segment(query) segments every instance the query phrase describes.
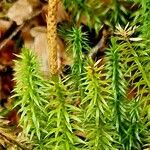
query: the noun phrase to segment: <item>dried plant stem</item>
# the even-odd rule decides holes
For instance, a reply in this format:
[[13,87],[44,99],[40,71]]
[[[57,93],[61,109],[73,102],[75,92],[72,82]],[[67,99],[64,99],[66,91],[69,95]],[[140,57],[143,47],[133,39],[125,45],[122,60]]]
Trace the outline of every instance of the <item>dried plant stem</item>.
[[23,24],[17,27],[16,30],[14,30],[10,36],[0,44],[0,50],[2,50],[13,37],[16,36],[17,33],[21,30],[24,25],[24,22]]
[[57,61],[57,20],[56,16],[57,8],[58,0],[49,0],[48,6],[48,10],[47,25],[47,37],[48,41],[49,53],[49,61],[50,73],[53,74],[57,74],[58,70]]
[[18,146],[19,147],[23,150],[30,150],[30,149],[26,147],[22,144],[17,141],[8,134],[4,133],[1,129],[0,132],[0,138],[4,138],[11,143]]

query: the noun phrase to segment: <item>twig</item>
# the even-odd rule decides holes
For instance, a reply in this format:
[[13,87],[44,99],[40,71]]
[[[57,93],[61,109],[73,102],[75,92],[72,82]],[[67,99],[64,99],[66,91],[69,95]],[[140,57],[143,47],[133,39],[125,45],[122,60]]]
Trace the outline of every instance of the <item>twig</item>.
[[24,25],[26,23],[24,23],[18,27],[17,28],[7,39],[2,42],[0,46],[0,50],[2,50],[2,47],[3,49],[5,45],[18,33]]
[[40,11],[37,11],[30,17],[26,20],[25,19],[24,23],[17,27],[15,31],[5,40],[3,42],[2,41],[0,45],[0,49],[1,51],[3,47],[4,48],[5,45],[18,33],[26,23],[27,22],[33,18],[39,15],[42,11],[43,10],[38,10]]
[[98,52],[101,52],[99,51],[103,52],[106,47],[106,42],[108,37],[108,33],[107,33],[106,29],[103,29],[102,33],[102,37],[101,38],[95,47],[93,47],[90,53],[90,58],[91,56],[94,60]]

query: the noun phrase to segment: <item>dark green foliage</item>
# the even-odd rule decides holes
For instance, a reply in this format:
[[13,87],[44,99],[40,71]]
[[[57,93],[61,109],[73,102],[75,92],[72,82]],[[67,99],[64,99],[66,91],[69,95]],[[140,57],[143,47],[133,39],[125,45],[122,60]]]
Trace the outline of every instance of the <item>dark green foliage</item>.
[[[117,26],[118,31],[116,31],[117,37],[115,41],[115,42],[111,44],[116,46],[116,47],[112,46],[111,50],[113,50],[113,47],[115,48],[114,50],[119,52],[120,63],[116,63],[120,65],[120,68],[118,68],[118,74],[123,73],[121,80],[113,80],[112,82],[113,84],[113,81],[118,82],[116,85],[121,88],[117,90],[117,93],[121,92],[125,95],[127,95],[126,91],[128,91],[123,88],[124,86],[127,82],[127,86],[131,88],[131,91],[136,91],[132,97],[132,101],[126,100],[126,104],[124,103],[123,107],[128,106],[126,109],[122,109],[120,113],[126,112],[127,121],[122,124],[121,127],[123,127],[124,135],[123,133],[122,140],[123,148],[128,150],[133,149],[142,149],[142,145],[144,145],[145,141],[146,140],[147,140],[147,144],[149,144],[149,139],[147,123],[148,119],[149,99],[149,76],[148,78],[149,71],[147,71],[148,67],[148,63],[150,62],[147,61],[148,55],[148,50],[145,50],[143,45],[141,42],[141,38],[132,38],[132,34],[135,32],[135,28],[128,28],[128,24],[124,29],[119,26],[118,28]],[[110,70],[112,70],[116,67],[112,67],[112,69]],[[146,65],[147,67],[143,67]],[[126,79],[126,81],[123,80]],[[120,131],[119,134],[121,133]]]
[[[147,130],[147,126],[146,125],[143,121],[141,115],[141,110],[142,112],[140,105],[140,100],[136,99],[138,100],[133,100],[128,104],[129,108],[128,107],[129,111],[128,115],[129,120],[128,127],[126,133],[126,135],[123,140],[124,148],[124,149],[129,150],[141,150],[143,146],[147,139],[146,138],[147,134],[148,134]],[[148,140],[147,143],[149,142]]]
[[[126,2],[124,1],[116,0],[112,0],[112,3],[110,3],[110,9],[108,13],[109,13],[108,17],[106,17],[106,20],[110,20],[109,24],[113,26],[114,26],[118,23],[122,24],[126,24],[129,20],[130,16],[130,11],[125,8],[125,6]],[[129,4],[130,6],[130,3]]]
[[122,141],[125,135],[126,126],[127,120],[128,122],[126,112],[127,112],[126,103],[127,103],[126,90],[127,89],[126,84],[122,70],[123,67],[122,64],[120,53],[120,48],[118,44],[117,46],[116,39],[112,37],[111,42],[112,46],[108,50],[106,54],[107,56],[106,62],[107,60],[107,64],[106,68],[108,69],[107,79],[111,79],[112,97],[113,101],[112,102],[112,114],[113,120],[115,124],[115,127],[119,135],[119,139],[116,140],[122,144]]

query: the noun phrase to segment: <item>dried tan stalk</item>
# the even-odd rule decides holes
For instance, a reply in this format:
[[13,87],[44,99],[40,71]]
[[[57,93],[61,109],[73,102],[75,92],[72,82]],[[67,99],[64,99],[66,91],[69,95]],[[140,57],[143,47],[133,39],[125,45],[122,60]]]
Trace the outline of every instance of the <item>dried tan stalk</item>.
[[57,57],[57,14],[56,16],[57,8],[58,0],[49,0],[48,7],[47,25],[47,37],[48,41],[49,55],[49,61],[50,73],[53,74],[57,74],[58,70]]

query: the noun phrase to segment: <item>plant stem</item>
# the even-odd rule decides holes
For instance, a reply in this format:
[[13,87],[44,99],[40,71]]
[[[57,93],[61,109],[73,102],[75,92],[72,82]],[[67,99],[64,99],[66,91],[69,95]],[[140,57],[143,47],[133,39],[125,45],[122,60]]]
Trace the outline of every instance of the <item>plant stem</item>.
[[58,73],[57,58],[57,18],[56,14],[57,8],[58,0],[49,0],[48,5],[48,10],[47,25],[47,37],[48,41],[49,53],[49,65],[50,73],[52,74],[56,74]]
[[3,131],[0,131],[0,137],[4,138],[5,139],[11,143],[18,146],[19,147],[23,150],[29,150],[31,149],[27,148],[17,141],[9,136],[10,135],[6,135]]

